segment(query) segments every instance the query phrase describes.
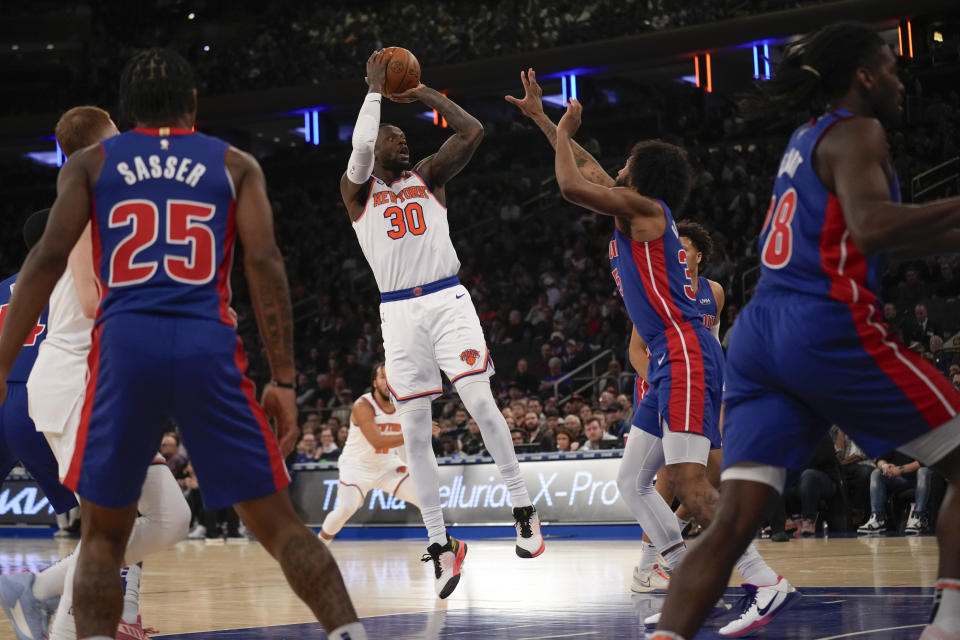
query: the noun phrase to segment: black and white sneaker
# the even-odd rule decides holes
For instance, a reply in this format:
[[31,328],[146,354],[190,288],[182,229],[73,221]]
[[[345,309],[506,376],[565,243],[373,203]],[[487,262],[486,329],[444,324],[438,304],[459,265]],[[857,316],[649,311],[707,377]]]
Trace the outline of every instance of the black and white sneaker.
[[513,513],[517,535],[516,542],[516,554],[522,558],[534,558],[542,554],[545,549],[545,543],[541,531],[540,520],[535,508],[531,505],[523,507],[514,507]]
[[435,587],[439,599],[445,599],[454,591],[461,577],[461,569],[467,550],[467,544],[448,535],[446,544],[433,543],[428,547],[427,552],[421,557],[422,562],[433,562],[436,580]]

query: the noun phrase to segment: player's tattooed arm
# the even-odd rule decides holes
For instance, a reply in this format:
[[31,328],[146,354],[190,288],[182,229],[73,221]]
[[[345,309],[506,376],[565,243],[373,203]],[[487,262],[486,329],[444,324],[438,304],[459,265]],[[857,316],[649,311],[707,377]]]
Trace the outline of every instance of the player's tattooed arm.
[[458,105],[435,90],[421,84],[414,88],[390,98],[395,101],[404,102],[417,99],[429,108],[435,109],[456,133],[446,140],[437,152],[421,161],[417,166],[417,170],[434,190],[441,188],[465,167],[483,139],[484,131],[482,123]]
[[273,378],[281,382],[293,382],[295,377],[293,341],[293,324],[289,288],[282,256],[275,240],[272,210],[267,197],[265,178],[257,162],[249,155],[232,148],[227,155],[227,163],[232,175],[237,176],[236,223],[238,235],[243,246],[245,273],[258,326],[267,354]]
[[[536,73],[531,67],[526,72],[520,71],[521,82],[524,88],[524,97],[520,99],[509,95],[505,96],[506,100],[519,108],[522,113],[531,119],[544,134],[555,151],[557,147],[557,127],[544,111],[542,103],[542,89],[536,80]],[[575,162],[581,173],[588,180],[596,184],[609,187],[615,185],[615,179],[606,172],[597,160],[578,143],[571,141],[574,154]]]

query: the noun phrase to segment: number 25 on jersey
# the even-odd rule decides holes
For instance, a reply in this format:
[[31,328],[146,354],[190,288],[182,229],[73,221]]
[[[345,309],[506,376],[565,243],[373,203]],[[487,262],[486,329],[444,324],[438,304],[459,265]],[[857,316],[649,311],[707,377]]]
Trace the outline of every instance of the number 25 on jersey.
[[768,213],[761,232],[761,238],[764,233],[768,233],[761,252],[761,261],[767,267],[773,269],[780,269],[786,266],[791,259],[793,246],[793,233],[792,224],[797,207],[797,191],[791,188],[782,195],[779,201],[772,199]]
[[[168,247],[183,245],[189,247],[189,256],[167,254],[163,256],[163,269],[172,280],[186,284],[201,285],[212,280],[216,268],[215,236],[210,227],[202,223],[214,219],[215,207],[205,203],[183,200],[167,200],[165,242]],[[149,281],[156,273],[159,267],[158,261],[137,261],[138,255],[159,241],[159,213],[155,204],[148,200],[136,199],[121,202],[114,206],[108,217],[109,228],[131,227],[130,233],[118,243],[110,256],[108,286],[113,287],[129,286]]]

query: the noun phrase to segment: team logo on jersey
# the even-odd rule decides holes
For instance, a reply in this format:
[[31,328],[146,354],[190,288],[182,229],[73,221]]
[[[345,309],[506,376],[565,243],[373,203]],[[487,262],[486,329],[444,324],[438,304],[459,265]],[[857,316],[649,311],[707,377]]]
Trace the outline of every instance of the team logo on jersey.
[[460,359],[466,363],[470,366],[472,366],[476,364],[480,358],[481,354],[476,350],[472,349],[464,350],[460,355]]
[[161,139],[160,141],[160,145],[162,150],[169,150],[169,146],[170,146],[169,140],[165,139]]

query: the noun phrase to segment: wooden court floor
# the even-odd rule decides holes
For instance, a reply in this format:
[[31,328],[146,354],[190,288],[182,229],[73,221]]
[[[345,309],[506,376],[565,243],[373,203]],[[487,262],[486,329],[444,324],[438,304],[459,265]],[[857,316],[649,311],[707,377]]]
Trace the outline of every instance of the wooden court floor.
[[[515,637],[520,638],[613,637],[615,629],[595,626],[581,633],[537,633],[549,620],[593,610],[604,613],[605,620],[626,619],[627,633],[617,632],[616,637],[644,637],[637,618],[659,609],[660,598],[638,598],[629,594],[631,572],[639,553],[635,541],[549,540],[545,555],[528,561],[514,556],[512,541],[503,540],[470,540],[462,581],[452,596],[444,603],[435,599],[430,568],[419,561],[425,545],[411,541],[337,541],[332,548],[361,618],[375,618],[368,627],[386,629],[379,620],[421,619],[423,625],[407,632],[390,632],[391,640],[407,637]],[[185,542],[145,562],[141,596],[144,623],[161,631],[159,636],[189,634],[189,638],[292,638],[324,637],[315,623],[271,631],[261,628],[314,622],[309,611],[291,592],[275,564],[256,542]],[[767,637],[799,638],[860,637],[856,630],[910,627],[909,635],[869,632],[863,638],[916,637],[929,608],[929,590],[909,589],[931,586],[936,577],[936,543],[933,537],[796,539],[787,543],[756,542],[759,549],[771,566],[799,587],[816,587],[802,605],[828,608],[846,600],[883,607],[887,594],[907,594],[906,611],[917,610],[906,622],[902,614],[885,622],[872,613],[858,610],[851,613],[864,619],[839,628],[855,630],[852,635],[830,635],[819,622],[806,630],[804,624],[818,616],[804,615],[791,624],[791,633],[767,633]],[[0,569],[3,573],[42,568],[70,551],[75,543],[30,539],[0,539]],[[485,621],[470,612],[483,612],[518,625],[513,631],[481,633]],[[8,620],[0,620],[0,640],[14,638]],[[209,634],[226,629],[249,629],[247,633]],[[740,585],[739,575],[732,576],[731,585]]]

